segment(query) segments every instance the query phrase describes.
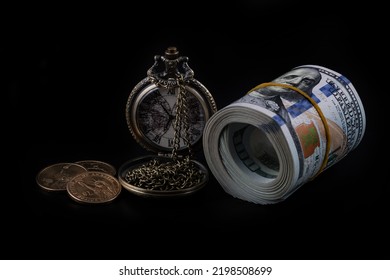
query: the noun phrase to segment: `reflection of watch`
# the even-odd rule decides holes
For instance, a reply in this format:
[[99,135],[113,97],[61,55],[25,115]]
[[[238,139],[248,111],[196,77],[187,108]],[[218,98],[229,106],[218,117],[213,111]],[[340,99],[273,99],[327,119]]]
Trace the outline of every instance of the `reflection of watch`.
[[188,67],[188,57],[179,57],[177,49],[173,47],[167,49],[164,56],[155,56],[155,63],[148,71],[148,76],[137,84],[131,92],[126,105],[126,118],[128,126],[133,136],[139,144],[148,150],[165,153],[172,151],[174,144],[176,111],[178,94],[181,88],[185,88],[187,95],[186,103],[188,115],[187,120],[188,124],[187,135],[181,130],[178,152],[183,151],[188,148],[184,140],[187,136],[190,146],[195,147],[200,145],[204,127],[206,122],[217,109],[213,97],[205,87],[193,77],[193,71]]

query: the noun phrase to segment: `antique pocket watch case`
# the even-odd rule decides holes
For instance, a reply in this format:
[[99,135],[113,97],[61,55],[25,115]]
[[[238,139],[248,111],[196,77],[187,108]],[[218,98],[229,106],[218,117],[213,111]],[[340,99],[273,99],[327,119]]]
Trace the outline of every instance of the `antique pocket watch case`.
[[[161,197],[187,195],[203,187],[209,179],[208,170],[199,162],[192,159],[194,151],[198,149],[202,142],[203,130],[207,121],[217,110],[215,102],[212,96],[205,86],[195,79],[193,70],[188,66],[188,57],[179,56],[178,50],[174,47],[168,47],[165,52],[164,56],[156,55],[154,64],[147,72],[147,77],[140,81],[133,89],[128,98],[126,106],[126,121],[131,134],[138,144],[147,150],[157,154],[130,160],[122,165],[118,171],[119,180],[124,188],[135,194],[150,197]],[[176,177],[178,173],[189,178],[185,181],[181,181]]]
[[[175,197],[187,195],[191,194],[199,190],[207,184],[209,177],[209,173],[205,166],[204,166],[199,162],[195,160],[191,160],[191,162],[199,171],[200,176],[198,177],[197,181],[189,185],[183,185],[182,187],[170,188],[165,187],[161,188],[156,182],[154,185],[147,188],[143,187],[140,187],[133,183],[129,183],[127,177],[130,172],[146,164],[146,162],[156,160],[163,164],[171,161],[171,157],[163,156],[147,155],[149,156],[143,156],[129,160],[120,167],[118,174],[121,185],[126,189],[134,194],[145,197]],[[177,178],[172,178],[171,181],[173,181]]]

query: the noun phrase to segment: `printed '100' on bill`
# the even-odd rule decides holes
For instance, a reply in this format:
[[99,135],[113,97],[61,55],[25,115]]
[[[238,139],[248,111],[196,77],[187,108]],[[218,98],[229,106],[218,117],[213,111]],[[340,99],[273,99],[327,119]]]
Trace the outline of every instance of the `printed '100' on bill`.
[[238,198],[261,204],[275,203],[283,200],[293,193],[296,189],[340,160],[359,145],[365,132],[366,120],[364,108],[355,88],[346,77],[334,71],[321,66],[311,65],[304,65],[292,69],[271,82],[258,85],[236,101],[216,112],[207,122],[204,130],[203,143],[205,158],[212,172],[225,191]]

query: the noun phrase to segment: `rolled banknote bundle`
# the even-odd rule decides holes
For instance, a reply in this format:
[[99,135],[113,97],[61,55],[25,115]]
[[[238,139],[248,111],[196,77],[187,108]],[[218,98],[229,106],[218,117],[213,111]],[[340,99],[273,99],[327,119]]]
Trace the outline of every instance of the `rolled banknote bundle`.
[[203,146],[205,158],[212,173],[225,191],[234,197],[258,204],[270,204],[283,201],[301,186],[340,160],[359,145],[365,132],[366,120],[364,108],[355,88],[347,78],[337,72],[318,65],[302,65],[295,68],[270,82],[258,85],[234,102],[216,112],[206,123],[203,136]]

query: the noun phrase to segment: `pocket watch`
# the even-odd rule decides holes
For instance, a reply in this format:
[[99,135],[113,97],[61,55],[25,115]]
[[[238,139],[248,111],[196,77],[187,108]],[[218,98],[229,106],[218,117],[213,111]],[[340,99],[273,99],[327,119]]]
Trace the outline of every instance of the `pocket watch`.
[[210,117],[217,110],[215,102],[212,96],[205,86],[195,79],[193,70],[188,65],[188,57],[179,56],[179,53],[176,47],[170,47],[166,49],[164,56],[156,55],[154,64],[147,72],[147,77],[140,81],[131,92],[126,105],[126,114],[127,124],[132,135],[139,144],[146,149],[158,153],[164,153],[171,152],[175,147],[175,132],[178,133],[175,129],[175,122],[178,104],[178,93],[184,88],[187,93],[186,108],[188,131],[188,139],[189,143],[185,143],[185,138],[184,131],[179,132],[181,137],[176,148],[178,152],[185,153],[189,147],[196,148],[201,141],[204,127],[206,122]]
[[130,160],[121,166],[118,173],[119,179],[123,187],[135,194],[148,197],[170,197],[191,194],[204,186],[209,179],[208,170],[200,162],[193,159],[194,151],[202,145],[202,137],[204,128],[207,121],[217,110],[216,104],[212,96],[205,86],[194,78],[194,72],[188,65],[188,57],[180,56],[176,47],[168,47],[163,55],[154,55],[154,64],[147,70],[147,77],[140,81],[131,91],[126,104],[126,121],[132,136],[143,148],[156,154]]

